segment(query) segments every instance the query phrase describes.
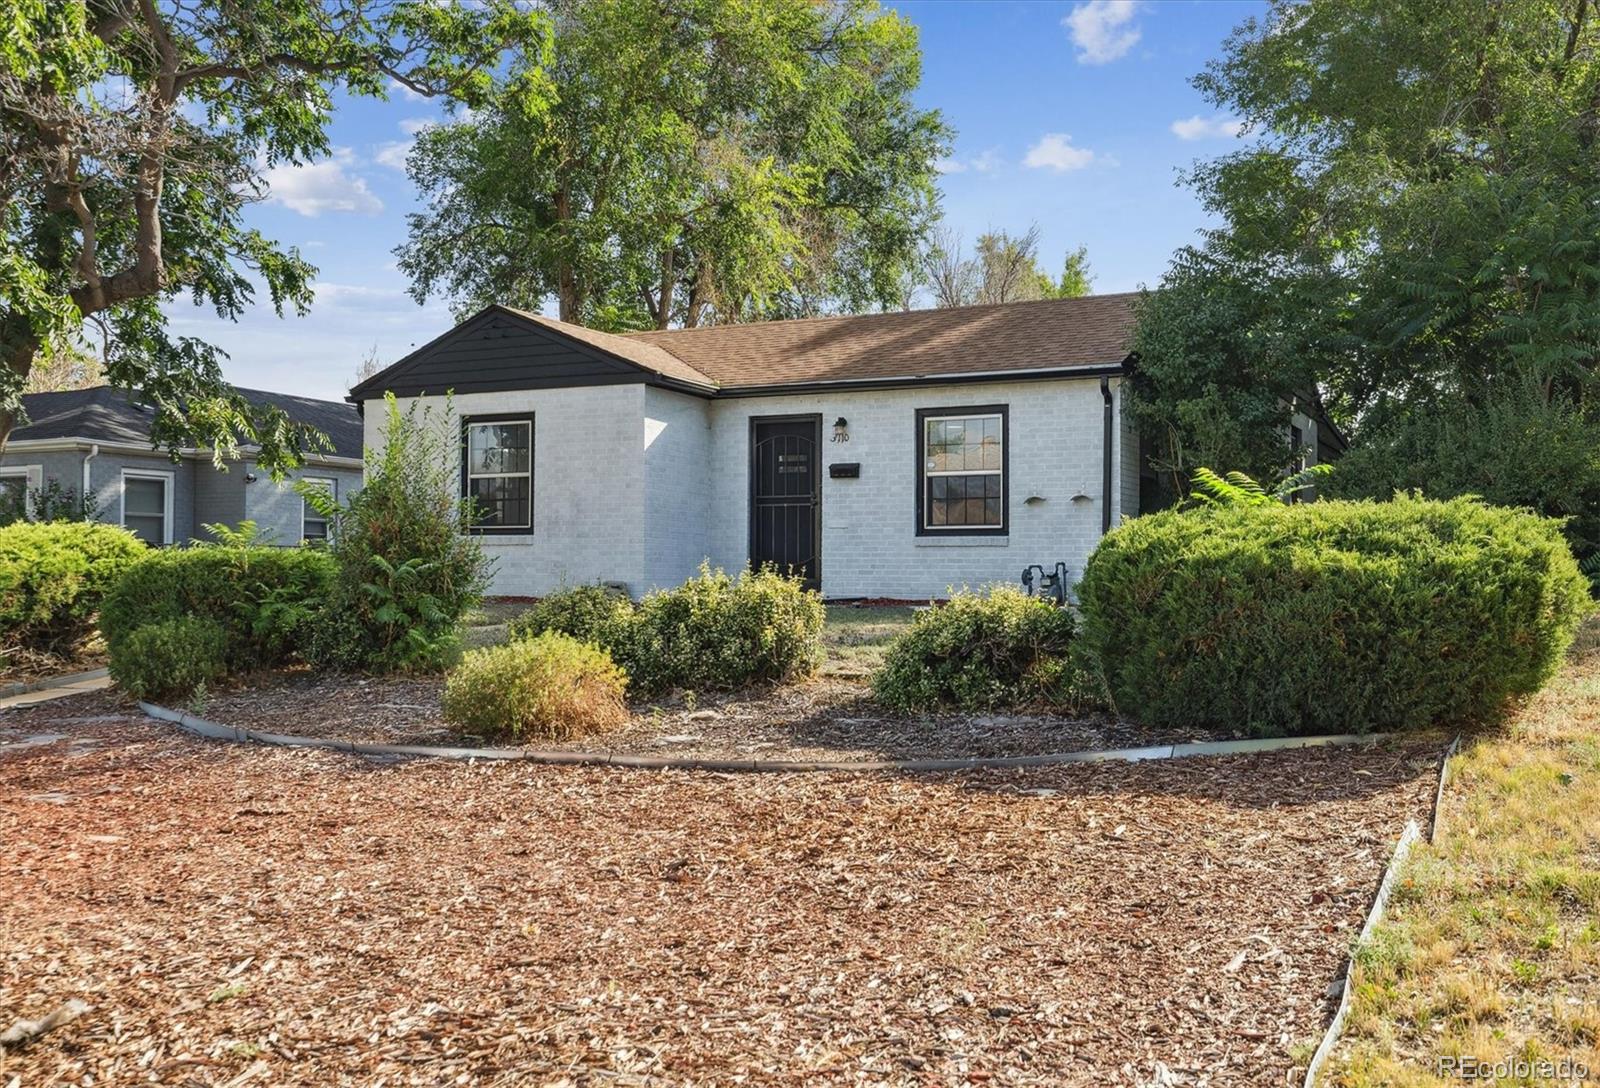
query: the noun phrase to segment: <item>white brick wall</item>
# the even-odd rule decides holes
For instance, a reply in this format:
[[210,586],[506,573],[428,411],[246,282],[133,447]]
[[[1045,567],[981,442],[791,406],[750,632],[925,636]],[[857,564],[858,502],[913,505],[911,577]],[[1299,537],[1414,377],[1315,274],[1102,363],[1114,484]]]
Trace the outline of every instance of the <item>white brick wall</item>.
[[[744,566],[748,553],[748,506],[749,420],[752,416],[821,413],[824,424],[823,463],[860,462],[860,479],[831,479],[823,469],[821,570],[826,597],[943,597],[951,586],[1016,583],[1024,566],[1065,561],[1075,582],[1101,531],[1103,403],[1097,379],[972,384],[893,390],[711,401],[711,428],[716,472],[711,483],[710,547],[712,561],[731,570]],[[916,536],[916,410],[996,404],[1009,404],[1010,532],[1006,537],[941,538]],[[832,422],[841,415],[849,421],[849,443],[830,443]],[[1123,497],[1113,494],[1114,518]],[[1027,505],[1033,495],[1044,501]]]
[[[535,533],[485,538],[486,548],[497,564],[491,593],[534,596],[594,580],[625,583],[635,595],[684,580],[704,558],[733,572],[748,562],[750,417],[818,412],[824,419],[821,577],[826,597],[944,597],[950,587],[1016,582],[1024,566],[1065,561],[1075,582],[1101,533],[1102,405],[1098,379],[1062,379],[710,401],[639,384],[457,396],[453,406],[459,415],[531,412],[535,415]],[[1009,405],[1010,533],[1004,537],[917,537],[915,530],[916,410],[997,404]],[[1137,504],[1137,445],[1116,404],[1113,523]],[[381,442],[382,402],[368,404],[366,442]],[[831,479],[825,465],[843,460],[862,464],[860,479]],[[849,443],[831,444],[832,422],[841,415],[849,420]]]
[[[484,548],[495,564],[490,593],[498,595],[541,595],[568,586],[598,581],[622,583],[638,594],[645,581],[644,544],[643,384],[466,394],[452,398],[456,416],[529,412],[534,415],[534,533],[484,536]],[[381,444],[384,413],[381,400],[366,403],[365,441],[370,448]],[[444,397],[418,398],[442,408]]]
[[646,386],[644,396],[645,510],[646,590],[677,585],[692,575],[710,552],[711,480],[712,455],[709,404],[705,399]]

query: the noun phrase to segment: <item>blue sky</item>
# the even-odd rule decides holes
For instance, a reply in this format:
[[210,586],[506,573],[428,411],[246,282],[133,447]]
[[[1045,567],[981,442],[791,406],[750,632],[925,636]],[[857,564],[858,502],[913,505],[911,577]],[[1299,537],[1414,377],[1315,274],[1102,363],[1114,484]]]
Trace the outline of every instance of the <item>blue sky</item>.
[[[1188,83],[1236,24],[1262,5],[1228,0],[1099,0],[1058,4],[911,0],[893,5],[920,27],[925,64],[919,104],[939,108],[958,132],[941,180],[946,223],[970,241],[989,228],[1021,231],[1039,224],[1043,264],[1054,272],[1068,249],[1087,244],[1096,292],[1128,290],[1158,280],[1173,249],[1194,237],[1205,218],[1191,195],[1175,184],[1181,168],[1234,146],[1232,119],[1215,115]],[[264,304],[235,324],[184,304],[171,309],[174,331],[208,340],[227,351],[226,376],[239,385],[331,398],[341,398],[360,360],[373,348],[388,363],[451,325],[447,302],[435,299],[420,307],[407,296],[391,250],[405,238],[405,214],[415,208],[415,191],[402,170],[405,145],[418,125],[442,116],[438,105],[396,91],[390,101],[348,100],[341,104],[331,130],[335,156],[310,166],[273,172],[270,202],[248,209],[249,222],[286,244],[297,245],[319,269],[317,302],[309,317],[280,319]]]

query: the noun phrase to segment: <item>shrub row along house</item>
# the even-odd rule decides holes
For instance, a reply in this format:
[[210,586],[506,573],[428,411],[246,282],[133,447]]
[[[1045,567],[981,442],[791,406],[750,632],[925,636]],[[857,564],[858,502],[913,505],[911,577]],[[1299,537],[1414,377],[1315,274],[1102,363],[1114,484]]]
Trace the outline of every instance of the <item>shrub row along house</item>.
[[125,526],[150,545],[167,545],[207,538],[203,525],[254,521],[274,544],[291,545],[327,537],[328,524],[291,486],[299,479],[315,481],[343,501],[362,481],[362,421],[349,404],[246,389],[237,390],[251,403],[280,407],[292,420],[310,425],[329,436],[332,452],[308,457],[305,465],[278,484],[257,470],[248,447],[222,469],[214,466],[210,450],[184,449],[175,460],[151,445],[152,410],[121,390],[104,387],[26,395],[22,399],[27,422],[13,431],[0,458],[0,501],[8,511],[34,513],[46,494],[68,496],[75,504],[88,495],[90,512],[99,520]]
[[[1066,564],[1073,580],[1108,527],[1141,510],[1139,440],[1120,412],[1135,295],[1115,294],[1072,299],[769,322],[613,336],[502,306],[489,307],[351,390],[351,400],[363,406],[369,447],[378,442],[385,414],[372,403],[386,394],[452,408],[464,427],[462,486],[487,515],[478,532],[496,564],[492,593],[530,596],[593,581],[617,584],[635,595],[684,581],[705,559],[728,569],[771,563],[798,570],[829,598],[942,596],[953,586],[1015,581],[1026,566]],[[1301,418],[1307,449],[1317,448],[1316,422]]]

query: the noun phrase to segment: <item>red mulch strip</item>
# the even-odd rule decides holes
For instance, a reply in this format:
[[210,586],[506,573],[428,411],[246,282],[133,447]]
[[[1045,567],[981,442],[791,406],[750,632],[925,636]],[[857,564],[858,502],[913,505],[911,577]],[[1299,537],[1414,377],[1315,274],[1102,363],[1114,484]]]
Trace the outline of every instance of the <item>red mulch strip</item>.
[[[110,693],[0,715],[0,1020],[36,1019],[77,998],[88,1012],[0,1059],[0,1083],[327,1084],[1284,1084],[1291,1046],[1317,1035],[1330,1012],[1327,994],[1405,818],[1425,812],[1435,753],[1415,748],[1306,750],[1247,757],[939,776],[817,775],[748,776],[429,761],[384,763],[328,752],[205,742],[132,716]],[[52,732],[66,739],[18,745]]]
[[[801,683],[686,700],[680,696],[634,707],[630,723],[618,730],[563,742],[530,737],[523,742],[539,748],[714,758],[826,761],[1018,756],[1223,739],[1226,735],[1203,731],[1146,729],[1103,716],[931,714],[908,719],[886,715],[872,700],[864,683],[822,675]],[[343,677],[299,670],[255,675],[230,688],[215,691],[190,712],[220,723],[271,732],[401,744],[448,745],[517,744],[515,739],[484,738],[458,732],[440,713],[440,677],[384,678]]]

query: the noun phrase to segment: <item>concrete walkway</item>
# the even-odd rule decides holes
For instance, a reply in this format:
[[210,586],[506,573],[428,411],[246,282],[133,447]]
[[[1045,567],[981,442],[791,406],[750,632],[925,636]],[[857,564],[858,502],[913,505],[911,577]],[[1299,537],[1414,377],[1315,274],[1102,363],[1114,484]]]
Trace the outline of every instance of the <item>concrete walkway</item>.
[[56,699],[105,689],[112,684],[106,669],[97,669],[47,682],[47,686],[42,686],[37,689],[0,697],[0,710],[31,706]]

